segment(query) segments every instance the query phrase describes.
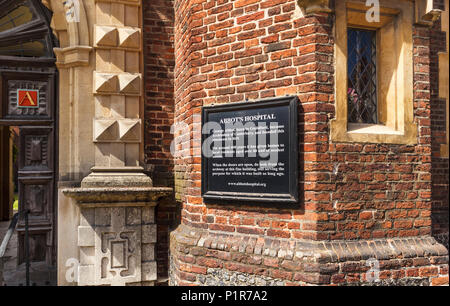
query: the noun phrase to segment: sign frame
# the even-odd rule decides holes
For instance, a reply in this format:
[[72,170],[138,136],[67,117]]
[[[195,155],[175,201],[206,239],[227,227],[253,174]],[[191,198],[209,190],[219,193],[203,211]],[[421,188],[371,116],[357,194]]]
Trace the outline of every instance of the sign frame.
[[299,100],[297,96],[286,96],[282,97],[263,99],[252,102],[244,102],[206,106],[202,107],[202,147],[209,135],[203,133],[203,126],[208,120],[209,115],[212,113],[249,110],[268,108],[272,107],[287,106],[288,110],[289,126],[286,130],[288,137],[289,147],[285,150],[289,150],[288,155],[289,165],[288,169],[289,185],[289,193],[262,193],[240,192],[227,192],[210,190],[208,182],[209,173],[208,162],[209,158],[205,157],[202,150],[201,159],[201,195],[205,202],[212,202],[217,203],[217,200],[228,202],[242,202],[240,201],[259,203],[275,203],[294,204],[298,203],[298,191],[299,189],[298,168],[298,108]]
[[[33,89],[24,89],[21,88],[17,89],[17,107],[20,108],[39,108],[39,97],[40,95],[39,90]],[[36,105],[34,106],[21,106],[20,103],[19,93],[20,91],[31,92],[31,91],[36,92],[37,99],[36,100]]]

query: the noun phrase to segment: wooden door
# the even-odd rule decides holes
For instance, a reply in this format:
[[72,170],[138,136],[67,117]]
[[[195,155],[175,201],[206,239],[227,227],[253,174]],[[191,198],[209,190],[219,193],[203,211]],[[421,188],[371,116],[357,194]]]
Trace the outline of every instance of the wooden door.
[[[13,211],[13,191],[12,168],[12,148],[11,133],[9,127],[5,126],[0,126],[0,221],[7,221],[11,219]],[[1,239],[4,237],[0,237],[0,241]]]
[[[44,261],[51,265],[53,264],[55,256],[54,252],[55,238],[54,230],[55,212],[55,201],[54,188],[55,184],[54,145],[54,134],[53,127],[49,126],[22,126],[20,130],[19,173],[19,211],[29,211],[29,239],[30,261]],[[25,260],[24,245],[25,224],[22,218],[18,224],[19,242],[19,264]]]
[[[29,210],[29,243],[31,260],[35,262],[45,262],[50,265],[56,264],[56,205],[55,196],[57,176],[57,105],[57,72],[53,48],[59,46],[50,26],[51,12],[38,0],[0,0],[0,126],[19,126],[20,130],[19,167],[18,166],[19,211]],[[19,264],[25,260],[24,247],[24,238],[25,224],[21,219],[17,226],[19,245],[18,252]]]
[[[29,254],[32,262],[45,262],[49,265],[54,265],[56,261],[56,203],[55,199],[57,164],[56,159],[56,105],[55,101],[56,95],[55,85],[56,79],[56,69],[37,68],[32,71],[22,72],[20,67],[14,71],[7,69],[0,70],[1,95],[2,103],[0,118],[0,124],[20,126],[19,164],[18,171],[19,212],[29,211]],[[18,236],[18,265],[25,261],[25,222],[21,218],[17,226]]]

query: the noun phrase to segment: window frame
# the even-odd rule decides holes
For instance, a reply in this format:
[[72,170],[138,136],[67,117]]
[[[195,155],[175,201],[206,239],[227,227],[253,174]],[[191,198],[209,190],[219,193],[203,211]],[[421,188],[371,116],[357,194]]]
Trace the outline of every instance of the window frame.
[[50,27],[50,20],[51,16],[49,11],[40,4],[38,0],[0,0],[0,7],[4,10],[11,10],[18,6],[24,1],[34,16],[32,20],[28,22],[4,31],[0,33],[0,45],[4,46],[20,44],[35,41],[42,41],[44,44],[44,55],[37,57],[13,55],[0,55],[0,61],[18,60],[20,61],[28,59],[54,59],[53,47],[58,45],[56,40]]
[[[379,23],[368,23],[365,19],[366,6],[364,1],[352,0],[336,1],[335,44],[335,95],[336,117],[331,122],[331,141],[337,142],[385,143],[402,144],[417,144],[417,125],[414,121],[413,110],[413,41],[414,3],[402,0],[395,3],[388,0],[380,0],[381,14]],[[377,124],[366,124],[348,123],[348,101],[347,97],[348,79],[347,32],[348,28],[357,28],[373,30],[377,30],[377,115],[379,119]],[[392,29],[390,34],[396,41],[396,47],[383,48],[382,35],[386,35],[386,28]],[[394,58],[390,64],[388,57],[383,53],[396,53]]]

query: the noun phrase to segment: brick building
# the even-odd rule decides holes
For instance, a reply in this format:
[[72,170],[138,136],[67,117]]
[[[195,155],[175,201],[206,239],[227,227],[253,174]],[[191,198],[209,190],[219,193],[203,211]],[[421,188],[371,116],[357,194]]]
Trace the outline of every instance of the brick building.
[[[40,259],[57,266],[59,285],[122,285],[126,284],[215,285],[448,285],[448,0],[380,1],[379,11],[370,11],[373,6],[362,0],[143,0],[60,1],[42,1],[52,18],[47,20],[47,27],[55,39],[53,64],[57,69],[56,115],[60,129],[55,128],[55,159],[58,163],[54,184],[53,222],[47,235],[36,228],[36,239],[47,245],[48,250]],[[297,98],[296,135],[298,202],[290,203],[206,200],[202,193],[202,110],[206,107],[244,102],[253,105],[281,97]],[[0,116],[4,126],[20,125],[23,120],[4,111]],[[66,278],[70,259],[76,259],[77,279]],[[0,56],[1,69],[10,73]],[[41,1],[25,0],[36,5]]]
[[[199,113],[202,106],[214,103],[229,103],[295,94],[300,100],[298,117],[300,190],[299,206],[282,210],[276,206],[224,205],[220,203],[204,205],[199,188],[200,181],[199,144],[193,141],[193,157],[176,159],[174,167],[176,195],[183,203],[182,224],[171,236],[172,280],[174,284],[244,284],[250,281],[286,284],[325,284],[364,283],[369,259],[379,258],[381,282],[397,284],[440,283],[447,281],[446,251],[429,237],[426,243],[423,237],[433,234],[448,245],[448,236],[441,235],[448,229],[448,166],[440,147],[445,141],[445,103],[438,91],[438,53],[446,50],[439,20],[432,25],[416,19],[412,3],[395,5],[381,1],[382,16],[378,31],[382,32],[389,22],[404,24],[405,36],[400,38],[399,34],[377,40],[377,46],[386,58],[386,63],[379,57],[379,77],[389,77],[382,70],[397,65],[397,85],[386,85],[385,90],[405,90],[393,105],[386,97],[387,107],[379,113],[387,127],[394,108],[405,102],[404,108],[391,126],[403,125],[402,137],[389,130],[380,131],[347,126],[345,77],[346,63],[346,26],[369,27],[360,15],[363,8],[356,2],[337,1],[329,6],[323,1],[299,1],[303,14],[295,1],[242,1],[205,2],[175,1],[175,16],[186,16],[175,20],[175,50],[181,50],[175,66],[175,121],[187,121],[195,132],[195,114]],[[392,47],[390,41],[410,46],[403,63],[387,63],[400,54],[386,50]],[[436,7],[443,9],[443,3],[435,3]]]

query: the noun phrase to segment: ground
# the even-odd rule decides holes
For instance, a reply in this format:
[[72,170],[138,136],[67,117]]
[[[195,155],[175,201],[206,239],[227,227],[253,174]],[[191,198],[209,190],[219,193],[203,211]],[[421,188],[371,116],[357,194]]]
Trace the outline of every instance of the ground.
[[[26,278],[24,263],[17,267],[17,232],[15,232],[9,242],[8,247],[3,258],[3,286],[24,286]],[[40,286],[51,285],[56,285],[55,273],[51,271],[43,271],[44,263],[32,263],[30,270],[30,285],[36,285]],[[2,240],[8,229],[10,221],[3,222],[0,222],[0,240]],[[1,278],[2,273],[0,273]]]

